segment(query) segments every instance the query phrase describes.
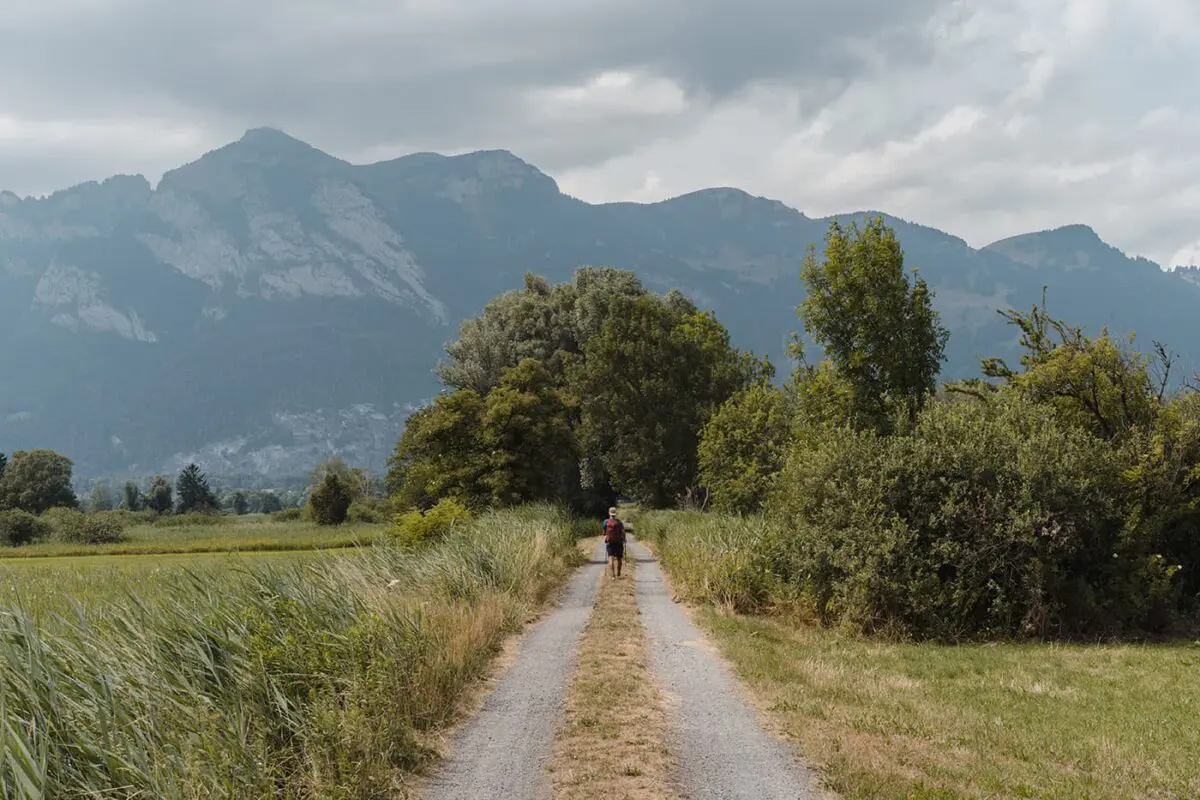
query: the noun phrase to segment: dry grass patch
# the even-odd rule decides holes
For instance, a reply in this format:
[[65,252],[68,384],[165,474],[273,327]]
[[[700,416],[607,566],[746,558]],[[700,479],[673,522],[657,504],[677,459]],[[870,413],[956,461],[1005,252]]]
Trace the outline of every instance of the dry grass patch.
[[677,798],[668,781],[670,762],[666,742],[666,722],[661,694],[649,670],[647,645],[636,602],[632,559],[627,559],[621,580],[603,577],[593,613],[582,639],[578,669],[568,692],[566,722],[558,735],[555,755],[550,767],[556,799],[565,800]]
[[1200,644],[1081,646],[1000,644],[953,647],[925,644],[893,644],[862,640],[777,619],[741,617],[706,609],[697,615],[780,730],[799,743],[805,759],[820,771],[826,784],[847,798],[1047,798],[1103,800],[1200,797],[1200,726]]

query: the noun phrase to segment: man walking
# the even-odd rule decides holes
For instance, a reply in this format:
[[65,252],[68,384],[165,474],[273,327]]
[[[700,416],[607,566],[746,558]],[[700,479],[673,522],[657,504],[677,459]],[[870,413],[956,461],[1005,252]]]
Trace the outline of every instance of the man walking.
[[614,507],[609,509],[609,517],[602,523],[602,527],[608,560],[608,570],[612,578],[619,578],[622,570],[626,535],[624,523],[617,516],[617,509]]

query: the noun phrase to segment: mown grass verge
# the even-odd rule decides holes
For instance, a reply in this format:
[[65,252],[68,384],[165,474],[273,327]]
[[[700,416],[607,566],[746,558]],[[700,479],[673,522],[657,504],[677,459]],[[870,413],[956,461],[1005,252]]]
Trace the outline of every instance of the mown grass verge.
[[[636,602],[634,578],[636,564],[628,558],[619,581],[603,575],[593,612],[581,641],[578,668],[568,692],[565,723],[557,736],[555,755],[550,767],[556,800],[588,800],[615,797],[632,799],[677,797],[669,782],[669,759],[663,698],[648,667],[647,643]],[[598,539],[587,540],[589,553],[594,552]]]
[[134,586],[134,596],[83,612],[33,618],[17,608],[0,611],[0,797],[19,798],[171,797],[176,798],[393,798],[433,757],[433,733],[453,718],[464,690],[484,672],[506,635],[517,630],[579,561],[570,520],[550,509],[526,509],[488,516],[452,532],[438,544],[414,551],[385,546],[301,559],[260,559],[240,570],[174,572],[169,591]]
[[639,520],[642,537],[655,536],[657,552],[681,598],[702,605],[696,616],[781,730],[797,743],[806,761],[820,771],[827,784],[845,798],[1021,798],[1179,798],[1200,796],[1200,729],[1194,724],[1200,709],[1200,643],[1089,645],[990,643],[955,646],[872,639],[818,627],[772,583],[770,534],[760,523],[703,515],[645,515]]

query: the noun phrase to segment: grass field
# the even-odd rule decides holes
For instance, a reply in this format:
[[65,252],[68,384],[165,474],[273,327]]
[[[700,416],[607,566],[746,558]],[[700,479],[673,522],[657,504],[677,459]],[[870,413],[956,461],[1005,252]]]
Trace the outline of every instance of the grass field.
[[92,545],[43,542],[21,547],[0,549],[0,563],[16,559],[63,556],[236,552],[327,549],[374,543],[387,527],[379,525],[349,524],[334,528],[322,527],[310,522],[280,522],[264,516],[218,517],[214,524],[197,524],[172,526],[136,525],[125,531],[124,542]]
[[1087,798],[1091,800],[1200,797],[1200,644],[1137,646],[974,645],[958,647],[884,643],[851,638],[786,621],[732,616],[707,608],[698,616],[780,729],[798,742],[805,756],[844,798]]
[[[374,547],[311,551],[329,535],[315,527],[282,523],[189,526],[140,530],[124,547],[151,539],[175,553],[18,558],[0,561],[0,795],[20,800],[114,796],[201,798],[279,797],[378,800],[403,796],[408,779],[434,757],[438,729],[455,720],[466,689],[483,674],[506,636],[518,630],[579,561],[571,520],[549,508],[488,515],[416,550],[400,549],[383,539]],[[309,550],[244,551],[246,541],[273,542]],[[222,545],[226,553],[186,553],[202,544]]]
[[[1200,798],[1200,643],[1079,645],[1000,642],[954,646],[860,638],[821,628],[792,613],[756,557],[753,526],[717,526],[705,515],[658,514],[648,517],[662,560],[680,597],[697,605],[697,617],[760,702],[774,726],[797,743],[805,759],[845,798],[912,800],[923,798],[1086,798],[1090,800]],[[737,608],[775,609],[764,615],[734,613]]]
[[255,551],[244,553],[214,553],[151,555],[104,555],[0,560],[0,608],[20,608],[34,616],[72,613],[76,607],[92,609],[136,597],[144,602],[152,602],[171,593],[178,584],[192,575],[204,580],[228,583],[256,566],[274,563],[314,561],[328,555],[311,551]]

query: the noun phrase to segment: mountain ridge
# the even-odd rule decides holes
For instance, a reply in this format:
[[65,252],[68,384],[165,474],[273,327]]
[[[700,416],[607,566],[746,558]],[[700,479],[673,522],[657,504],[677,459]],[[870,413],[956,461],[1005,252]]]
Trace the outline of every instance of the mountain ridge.
[[[872,211],[816,218],[776,200],[732,187],[710,187],[652,203],[589,203],[563,193],[553,178],[506,149],[448,155],[424,152],[357,166],[273,128],[257,128],[164,174],[156,186],[137,174],[87,182],[35,199],[0,191],[0,450],[50,446],[76,459],[82,474],[148,474],[194,458],[212,473],[302,474],[314,462],[335,453],[357,463],[382,465],[409,410],[439,390],[431,370],[462,319],[477,314],[493,295],[519,287],[526,270],[564,281],[581,265],[632,268],[652,290],[680,289],[719,314],[738,344],[783,362],[802,292],[798,269],[809,245],[821,245],[831,219],[861,220]],[[1088,329],[1129,330],[1185,348],[1200,337],[1200,279],[1122,254],[1082,223],[1009,237],[979,248],[938,229],[885,214],[905,249],[907,263],[930,282],[951,335],[945,378],[977,374],[980,357],[1011,356],[1015,337],[995,311],[1038,301],[1047,282],[1052,312]]]

